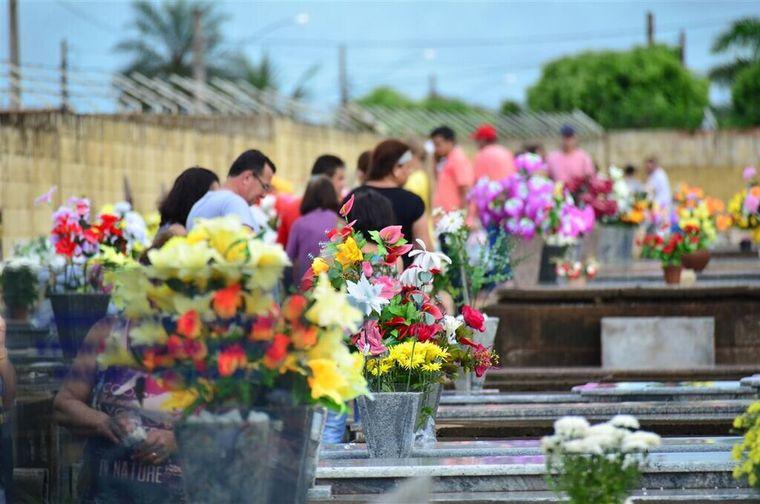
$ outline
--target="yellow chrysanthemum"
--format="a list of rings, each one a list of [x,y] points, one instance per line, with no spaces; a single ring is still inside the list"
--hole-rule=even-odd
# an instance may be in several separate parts
[[[363,253],[362,253],[353,237],[349,236],[344,243],[337,245],[337,249],[338,251],[335,257],[340,264],[345,267],[347,266],[363,260]]]

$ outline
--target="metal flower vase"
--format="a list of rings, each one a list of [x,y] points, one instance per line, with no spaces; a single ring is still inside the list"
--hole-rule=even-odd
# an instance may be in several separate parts
[[[192,422],[180,422],[175,429],[187,498],[189,503],[234,503],[263,504],[273,502],[306,503],[308,491],[314,481],[320,440],[325,418],[323,409],[303,406],[263,408],[255,411],[243,422],[216,421]]]
[[[415,424],[417,417],[422,393],[417,392],[390,392],[386,393],[374,393],[374,399],[359,397],[358,402],[364,433],[369,454],[371,458],[387,458],[396,459],[409,457],[413,448]]]

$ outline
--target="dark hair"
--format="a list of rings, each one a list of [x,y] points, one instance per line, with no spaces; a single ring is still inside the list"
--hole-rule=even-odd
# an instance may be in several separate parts
[[[339,206],[337,193],[331,180],[325,175],[311,176],[308,184],[301,202],[300,209],[301,215],[305,215],[315,209],[322,209],[331,210],[337,212]]]
[[[396,218],[391,201],[375,190],[368,188],[361,188],[354,191],[355,200],[352,209],[347,216],[348,222],[355,221],[354,229],[361,232],[368,240],[370,231],[377,230],[396,224]]]
[[[357,161],[357,171],[358,171],[366,175],[369,171],[370,165],[371,165],[372,151],[368,150],[361,153]]]
[[[635,174],[636,170],[635,166],[630,164],[628,165],[626,165],[624,169],[624,172],[626,176],[631,176]]]
[[[345,164],[342,159],[334,155],[326,154],[318,157],[314,163],[311,171],[311,175],[325,175],[329,177],[333,177],[338,169],[345,168]]]
[[[372,154],[370,169],[366,176],[368,181],[373,181],[380,180],[391,174],[393,170],[404,153],[410,150],[407,144],[396,139],[391,139],[380,142],[375,148]]]
[[[455,131],[451,128],[447,126],[441,126],[436,128],[431,132],[430,137],[433,138],[439,136],[446,140],[453,142],[456,141],[456,135]]]
[[[247,150],[240,154],[230,167],[228,174],[229,177],[235,177],[242,174],[247,171],[251,171],[256,175],[260,175],[264,172],[265,165],[269,165],[274,173],[276,170],[276,165],[265,154],[258,150],[253,149]]]
[[[171,189],[159,205],[159,211],[161,218],[161,225],[177,223],[185,226],[188,215],[194,204],[209,191],[210,186],[215,182],[219,182],[218,176],[211,170],[200,167],[192,167],[183,171],[175,180]]]

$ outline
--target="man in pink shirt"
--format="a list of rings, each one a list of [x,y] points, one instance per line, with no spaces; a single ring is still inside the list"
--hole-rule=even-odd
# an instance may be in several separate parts
[[[502,180],[515,173],[514,158],[512,152],[497,143],[498,137],[496,128],[490,124],[482,124],[472,133],[471,138],[477,142],[479,146],[479,151],[476,155],[474,161],[474,167],[475,181],[481,180],[479,179],[486,177],[492,180]]]
[[[561,128],[560,132],[562,137],[562,147],[560,151],[555,151],[549,154],[547,161],[548,169],[548,174],[553,180],[566,183],[573,179],[592,176],[595,172],[592,160],[588,154],[582,149],[577,146],[577,140],[574,129],[570,125],[566,125]]]
[[[474,175],[472,167],[463,151],[457,146],[455,133],[449,126],[442,126],[432,131],[430,136],[434,146],[434,151],[438,162],[436,167],[437,181],[433,203],[434,207],[440,207],[446,212],[459,209],[467,209],[467,195],[474,182]]]

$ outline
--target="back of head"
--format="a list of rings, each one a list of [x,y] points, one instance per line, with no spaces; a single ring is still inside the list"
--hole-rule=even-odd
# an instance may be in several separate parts
[[[200,167],[193,167],[185,170],[176,178],[171,189],[159,206],[159,210],[161,217],[161,225],[168,224],[180,224],[184,226],[188,215],[194,204],[207,193],[213,184],[219,182],[218,176],[211,170]]]
[[[345,164],[342,159],[334,155],[326,154],[318,157],[315,161],[311,171],[311,175],[325,175],[328,177],[333,177],[338,169],[345,168]]]
[[[634,165],[628,164],[630,165],[626,165],[624,169],[624,173],[625,175],[630,177],[635,175],[636,169]]]
[[[405,141],[413,155],[422,162],[426,161],[428,154],[423,143],[415,138],[409,138]]]
[[[407,144],[396,139],[390,139],[381,142],[375,148],[372,153],[370,169],[367,175],[367,181],[374,181],[381,180],[393,173],[393,170],[397,165],[406,152],[410,150]]]
[[[380,230],[388,226],[396,225],[396,217],[391,202],[386,197],[372,189],[364,188],[354,192],[355,200],[351,211],[347,216],[348,222],[355,221],[354,229],[361,232],[367,238],[369,238],[369,232],[375,230]]]
[[[434,129],[430,134],[430,138],[440,137],[447,141],[454,142],[456,141],[456,134],[454,130],[448,126],[440,126]]]
[[[357,161],[357,171],[365,175],[369,172],[369,170],[371,163],[372,151],[367,150],[361,153]]]
[[[337,212],[339,204],[337,195],[333,184],[329,178],[325,175],[317,175],[311,177],[308,184],[301,202],[300,211],[301,215],[305,215],[310,212],[317,209],[331,210]]]
[[[236,177],[250,170],[256,175],[259,176],[263,173],[266,165],[270,165],[272,172],[276,172],[276,165],[262,152],[255,149],[251,149],[245,151],[234,161],[229,170],[228,177]]]

